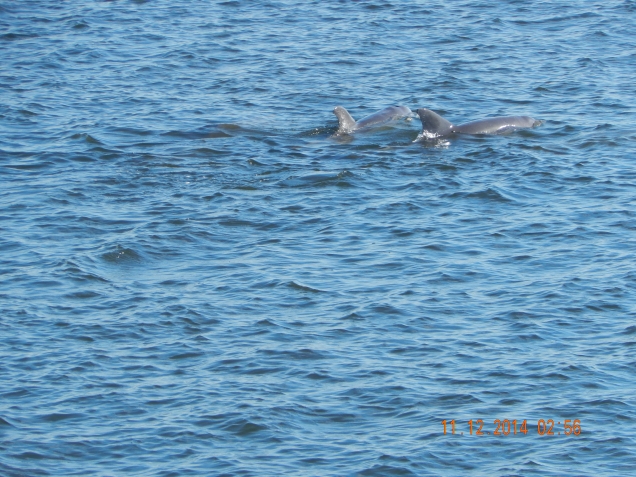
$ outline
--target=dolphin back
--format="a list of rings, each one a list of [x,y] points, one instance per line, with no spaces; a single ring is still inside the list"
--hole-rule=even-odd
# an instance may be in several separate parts
[[[336,106],[333,111],[337,118],[339,123],[338,132],[349,132],[353,131],[356,127],[356,122],[345,108],[341,106]]]
[[[499,134],[522,128],[531,128],[537,124],[536,120],[528,116],[509,116],[505,117],[493,117],[467,123],[455,127],[455,132],[467,134]]]
[[[412,112],[407,106],[389,106],[358,121],[355,128],[358,129],[382,126],[393,121],[410,116]]]
[[[455,131],[454,126],[448,121],[436,113],[428,109],[422,109],[417,109],[417,113],[420,118],[422,125],[422,134],[428,138],[432,138],[441,137],[450,134]]]
[[[333,111],[339,122],[338,134],[346,134],[365,129],[380,127],[403,118],[409,118],[412,112],[407,106],[389,106],[377,112],[363,118],[356,122],[343,106],[336,106]]]

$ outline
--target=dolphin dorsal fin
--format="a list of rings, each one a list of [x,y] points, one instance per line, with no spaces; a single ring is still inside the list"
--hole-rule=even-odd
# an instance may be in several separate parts
[[[454,125],[433,111],[426,109],[419,109],[416,111],[420,118],[422,123],[422,134],[430,138],[439,137],[447,135],[454,131]]]
[[[355,126],[356,122],[345,108],[341,106],[336,106],[333,111],[338,119],[339,124],[338,131],[341,132],[349,132],[353,130]]]

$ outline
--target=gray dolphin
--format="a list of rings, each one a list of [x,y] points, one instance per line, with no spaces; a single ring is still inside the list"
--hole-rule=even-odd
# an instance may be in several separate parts
[[[358,121],[355,121],[346,109],[341,106],[336,106],[333,111],[339,122],[338,133],[351,133],[363,129],[367,129],[373,127],[380,127],[390,122],[410,116],[412,112],[407,106],[390,106],[385,108]]]
[[[498,134],[522,128],[530,128],[540,124],[540,122],[528,116],[518,116],[496,117],[487,118],[456,126],[451,123],[433,111],[426,109],[417,109],[416,111],[420,118],[422,123],[422,135],[429,139],[447,136],[454,133],[471,134]]]

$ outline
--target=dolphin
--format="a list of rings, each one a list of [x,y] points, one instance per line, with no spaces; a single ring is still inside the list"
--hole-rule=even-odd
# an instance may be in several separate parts
[[[487,118],[471,122],[456,126],[429,109],[417,109],[416,111],[420,118],[422,123],[422,135],[429,139],[447,136],[454,133],[471,134],[500,134],[522,128],[530,128],[539,125],[540,122],[528,116],[517,116],[495,117]]]
[[[349,134],[364,129],[368,129],[372,127],[380,127],[390,122],[410,116],[412,112],[407,106],[390,106],[385,108],[358,121],[355,121],[346,109],[341,106],[336,106],[333,111],[338,119],[339,125],[337,134]]]

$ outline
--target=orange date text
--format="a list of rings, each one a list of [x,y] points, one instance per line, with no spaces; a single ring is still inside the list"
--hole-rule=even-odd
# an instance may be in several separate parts
[[[458,423],[454,420],[442,420],[443,435],[450,434],[457,434],[464,435],[464,430],[469,435],[483,436],[484,435],[502,436],[517,435],[527,435],[536,429],[538,436],[569,435],[579,436],[582,431],[580,419],[568,419],[562,420],[546,419],[540,419],[536,422],[536,426],[532,423],[528,423],[527,419],[522,420],[510,419],[494,419],[492,428],[488,426],[484,427],[484,419],[476,419],[474,420],[469,420],[465,423]]]

